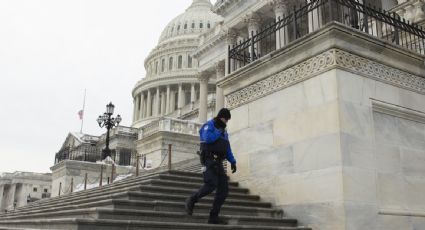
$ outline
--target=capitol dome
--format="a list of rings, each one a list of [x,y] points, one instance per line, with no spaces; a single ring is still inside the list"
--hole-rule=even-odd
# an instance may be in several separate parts
[[[217,22],[222,20],[221,16],[218,15],[212,12],[212,5],[209,0],[193,0],[191,6],[183,13],[172,20],[165,28],[161,34],[159,41],[159,44],[181,37],[190,37],[197,36],[213,27]]]
[[[200,84],[197,76],[198,72],[198,63],[192,56],[193,52],[198,48],[201,34],[210,30],[218,23],[222,21],[222,17],[212,12],[213,6],[209,0],[193,0],[191,5],[183,13],[176,17],[166,26],[161,34],[157,45],[146,58],[144,63],[146,71],[146,76],[137,83],[133,90],[132,94],[134,102],[133,127],[138,128],[164,116],[182,119],[196,120],[199,101]],[[216,84],[212,81],[208,83],[209,92],[213,92]],[[213,94],[209,96],[212,98]]]

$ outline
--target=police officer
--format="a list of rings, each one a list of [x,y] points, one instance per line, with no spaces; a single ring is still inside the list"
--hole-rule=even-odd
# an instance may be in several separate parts
[[[231,118],[230,110],[224,108],[219,111],[216,117],[204,124],[199,131],[201,144],[201,162],[203,166],[203,172],[204,184],[198,191],[188,198],[187,197],[185,207],[188,215],[192,215],[195,204],[200,199],[216,190],[213,205],[209,215],[208,224],[226,224],[218,216],[221,208],[228,194],[228,178],[223,167],[223,160],[227,159],[231,164],[232,173],[236,173],[236,161],[233,155],[226,130],[227,123]]]

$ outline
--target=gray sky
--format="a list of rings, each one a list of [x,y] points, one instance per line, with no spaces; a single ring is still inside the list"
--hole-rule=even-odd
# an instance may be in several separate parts
[[[2,125],[0,131],[0,172],[26,171],[41,172],[49,172],[54,160],[54,155],[60,148],[67,134],[71,131],[80,131],[80,122],[77,113],[82,107],[84,88],[87,92],[84,133],[100,135],[104,130],[100,129],[95,121],[98,115],[104,112],[106,104],[111,100],[116,106],[115,111],[123,116],[123,125],[130,126],[132,117],[132,102],[131,91],[136,82],[146,74],[143,65],[144,59],[156,44],[162,30],[172,18],[183,12],[191,4],[190,0],[0,0],[0,118]]]

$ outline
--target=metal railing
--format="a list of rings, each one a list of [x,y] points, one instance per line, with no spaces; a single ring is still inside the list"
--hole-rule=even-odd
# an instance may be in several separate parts
[[[228,74],[268,54],[285,46],[290,42],[294,41],[323,27],[330,22],[338,22],[352,28],[375,37],[379,38],[417,53],[425,55],[425,33],[424,28],[401,18],[396,13],[390,12],[360,3],[356,0],[312,0],[297,7],[293,7],[285,17],[279,18],[274,22],[264,27],[259,31],[252,31],[248,38],[228,47],[228,54],[229,58],[228,67]]]

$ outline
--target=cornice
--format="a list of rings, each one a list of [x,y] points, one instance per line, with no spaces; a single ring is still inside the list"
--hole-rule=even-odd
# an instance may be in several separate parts
[[[351,53],[340,49],[331,49],[316,56],[268,77],[229,94],[226,97],[227,107],[231,108],[235,108],[273,93],[323,73],[332,69],[341,69],[349,72],[403,88],[425,95],[425,78],[382,64],[377,62]]]

